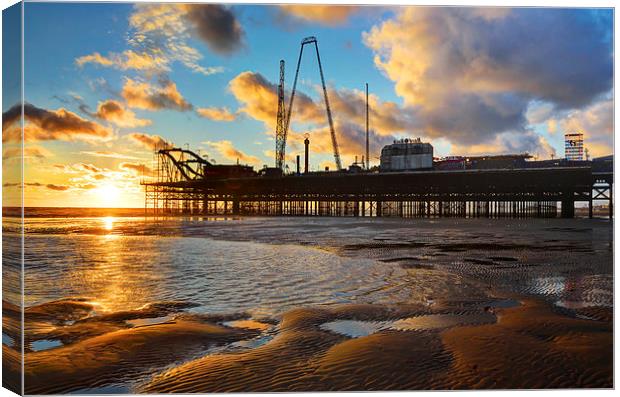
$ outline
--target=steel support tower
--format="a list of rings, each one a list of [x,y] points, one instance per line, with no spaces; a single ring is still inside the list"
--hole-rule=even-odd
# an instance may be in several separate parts
[[[275,167],[284,170],[285,158],[286,135],[285,124],[285,112],[284,89],[284,78],[285,64],[284,60],[280,60],[280,78],[278,88],[278,106],[277,111],[276,134],[276,152]]]
[[[286,137],[289,129],[294,98],[295,98],[296,88],[304,46],[308,44],[314,44],[319,68],[326,109],[327,116],[330,129],[335,161],[337,170],[341,170],[342,166],[332,116],[322,66],[316,37],[310,36],[302,40],[292,91],[287,114],[283,137],[282,153],[284,153],[284,149],[286,141]]]

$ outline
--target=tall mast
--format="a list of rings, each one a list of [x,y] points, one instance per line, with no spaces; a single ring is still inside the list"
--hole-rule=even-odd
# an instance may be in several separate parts
[[[366,168],[368,171],[369,167],[369,113],[368,92],[368,83],[366,83]]]

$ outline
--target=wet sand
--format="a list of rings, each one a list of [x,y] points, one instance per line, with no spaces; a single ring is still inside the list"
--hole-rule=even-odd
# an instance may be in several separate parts
[[[118,393],[166,393],[412,390],[588,388],[613,388],[613,316],[611,228],[601,223],[540,223],[528,234],[524,225],[445,221],[440,227],[432,223],[341,221],[300,221],[314,228],[312,236],[291,233],[300,226],[287,219],[234,223],[185,225],[182,234],[200,229],[207,239],[249,240],[279,248],[270,256],[256,255],[235,281],[226,273],[220,281],[211,271],[208,286],[194,285],[196,291],[222,283],[221,292],[237,298],[238,292],[224,289],[244,285],[246,278],[255,280],[243,297],[247,302],[230,311],[222,298],[214,294],[211,302],[197,292],[193,299],[167,286],[166,296],[131,306],[100,306],[101,297],[79,296],[35,301],[25,309],[25,393],[34,394],[81,392]],[[315,262],[348,257],[352,262],[320,263],[320,273],[300,273],[299,266],[287,270],[304,281],[287,285],[291,278],[286,272],[271,281],[254,276],[265,259],[289,253],[309,255]],[[19,369],[19,308],[3,301],[3,350],[6,370],[17,376]],[[132,251],[137,240],[109,239],[107,243]],[[260,294],[269,290],[269,310],[255,310]],[[157,275],[140,273],[142,279],[154,281],[143,289],[159,292]],[[196,258],[209,240],[194,239]],[[128,263],[134,257],[112,256],[111,262]],[[185,272],[197,272],[199,264],[183,267]],[[299,300],[291,300],[286,287],[296,291]],[[254,250],[258,247],[240,244],[235,247]],[[347,285],[334,283],[346,275]],[[336,289],[333,295],[324,295],[324,289]],[[281,222],[281,227],[263,225],[270,222]],[[192,279],[205,277],[198,271]],[[299,251],[308,244],[308,253]]]
[[[481,302],[463,307],[461,303],[439,301],[433,308],[426,306],[339,305],[330,307],[303,308],[287,311],[277,323],[273,338],[256,348],[205,353],[211,348],[253,338],[273,323],[243,320],[244,314],[225,316],[206,316],[180,312],[184,306],[176,303],[101,316],[89,316],[88,304],[82,300],[52,302],[26,310],[27,346],[37,339],[63,338],[64,345],[40,351],[27,350],[25,357],[26,394],[66,393],[136,378],[148,379],[135,384],[131,391],[154,393],[235,392],[253,391],[390,390],[574,388],[612,388],[612,329],[610,308],[588,308],[592,316],[576,311],[559,311],[543,301],[513,297]],[[355,337],[327,329],[324,324],[388,324],[382,329],[364,328],[362,335]],[[136,326],[129,325],[127,320],[164,314],[173,314],[172,318],[159,323]],[[17,351],[3,344],[4,355],[18,365]],[[403,322],[419,325],[402,328]],[[441,319],[462,319],[461,323]]]

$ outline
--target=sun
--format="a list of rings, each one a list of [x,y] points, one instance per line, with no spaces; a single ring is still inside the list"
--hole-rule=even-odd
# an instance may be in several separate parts
[[[101,185],[95,189],[94,189],[97,196],[99,200],[104,206],[111,207],[115,207],[118,203],[121,193],[120,189],[116,186],[110,183]]]

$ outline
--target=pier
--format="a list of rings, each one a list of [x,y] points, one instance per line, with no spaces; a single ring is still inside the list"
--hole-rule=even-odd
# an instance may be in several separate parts
[[[587,203],[589,216],[593,217],[593,201],[602,199],[608,203],[608,217],[613,217],[612,194],[613,174],[611,170],[595,171],[592,166],[510,169],[491,169],[373,173],[368,172],[356,174],[342,172],[298,174],[271,177],[265,176],[211,178],[201,177],[173,179],[159,175],[157,180],[144,183],[146,199],[145,206],[157,215],[176,214],[288,216],[405,217],[480,217],[495,218],[558,217],[571,218],[575,216],[575,203]]]

